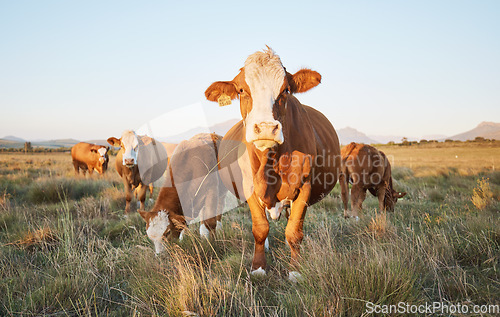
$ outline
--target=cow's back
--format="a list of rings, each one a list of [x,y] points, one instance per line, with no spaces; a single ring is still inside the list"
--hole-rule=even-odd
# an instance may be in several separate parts
[[[73,161],[76,161],[81,163],[85,163],[85,164],[93,162],[96,159],[92,157],[92,153],[90,149],[93,145],[88,143],[82,142],[80,142],[72,147],[71,152],[72,157]]]
[[[313,166],[313,173],[312,190],[309,202],[311,205],[319,201],[329,193],[334,187],[340,174],[341,165],[340,146],[339,140],[336,132],[333,126],[327,118],[319,111],[309,106],[303,105],[307,112],[314,131],[316,146],[316,153],[315,164]]]

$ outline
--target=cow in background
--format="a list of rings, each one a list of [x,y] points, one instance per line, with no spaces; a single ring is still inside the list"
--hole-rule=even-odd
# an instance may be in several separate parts
[[[394,190],[391,172],[391,166],[385,154],[372,146],[364,144],[358,144],[353,142],[341,149],[342,163],[342,172],[339,181],[341,188],[341,194],[344,207],[344,217],[350,217],[359,218],[359,212],[362,208],[362,204],[366,197],[366,190],[378,198],[380,211],[394,211],[394,207],[398,199],[405,196],[406,192],[401,193]],[[351,194],[351,214],[349,214],[348,209],[349,192],[348,183],[352,183]]]
[[[144,211],[145,205],[146,192],[149,185],[161,178],[167,167],[168,160],[167,153],[163,145],[152,138],[147,136],[142,136],[138,137],[134,131],[125,130],[120,139],[113,137],[108,138],[107,142],[116,147],[120,147],[115,163],[116,169],[123,181],[126,195],[126,203],[125,212],[127,215],[130,211],[130,203],[132,199],[132,191],[139,186],[139,190],[137,196],[140,202],[140,209]]]
[[[166,182],[160,190],[156,203],[150,212],[139,211],[145,221],[148,237],[155,243],[155,252],[160,253],[163,249],[162,241],[164,237],[171,239],[182,237],[182,232],[190,223],[200,221],[200,235],[206,238],[215,233],[216,229],[221,228],[221,218],[224,206],[224,202],[227,190],[221,181],[218,172],[217,154],[222,137],[216,134],[201,133],[179,143],[170,159],[166,177]]]
[[[84,176],[87,170],[91,176],[95,169],[95,171],[102,175],[106,172],[108,166],[109,158],[108,153],[109,147],[93,144],[82,142],[72,146],[71,153],[75,174],[78,175],[81,169]]]

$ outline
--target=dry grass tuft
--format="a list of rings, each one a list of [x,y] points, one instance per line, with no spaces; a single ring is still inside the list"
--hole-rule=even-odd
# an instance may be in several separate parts
[[[369,223],[367,228],[367,232],[375,236],[376,237],[380,237],[384,236],[389,233],[392,233],[392,227],[388,219],[387,220],[387,216],[386,212],[381,212],[383,213],[377,213],[375,217],[373,218],[372,216],[370,223]]]
[[[479,210],[483,210],[487,207],[492,204],[493,200],[493,193],[488,178],[482,178],[477,181],[477,187],[473,189],[473,194],[471,200],[475,207],[479,209]]]
[[[33,232],[29,232],[21,239],[11,243],[5,245],[14,245],[26,247],[37,245],[43,245],[52,244],[56,243],[59,239],[55,233],[48,227],[44,227]]]

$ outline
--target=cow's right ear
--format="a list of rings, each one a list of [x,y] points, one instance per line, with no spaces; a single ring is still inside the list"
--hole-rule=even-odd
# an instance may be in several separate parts
[[[207,100],[217,102],[220,97],[225,94],[225,95],[229,96],[231,100],[236,99],[238,95],[238,92],[235,85],[233,81],[219,81],[213,83],[209,86],[205,92],[205,97],[206,95]]]
[[[121,146],[121,142],[120,139],[114,138],[116,137],[111,137],[107,139],[107,142],[113,146],[115,147],[119,147]]]
[[[147,222],[148,218],[149,212],[138,210],[139,213],[143,219]]]

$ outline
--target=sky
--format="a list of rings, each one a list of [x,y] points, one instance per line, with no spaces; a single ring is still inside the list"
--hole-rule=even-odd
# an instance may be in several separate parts
[[[439,134],[450,136],[473,128],[482,121],[500,121],[500,1],[423,0],[405,1],[388,0],[372,1],[254,1],[250,2],[224,1],[45,1],[0,0],[0,137],[12,135],[29,140],[71,138],[80,140],[105,139],[111,136],[119,137],[123,130],[140,128],[151,122],[182,132],[202,124],[210,125],[240,116],[237,102],[222,108],[204,99],[204,91],[213,81],[233,79],[249,55],[269,45],[281,58],[283,65],[292,73],[304,66],[322,73],[322,82],[318,87],[297,96],[302,103],[312,106],[324,113],[336,128],[353,127],[369,135],[401,135],[412,137]]]

